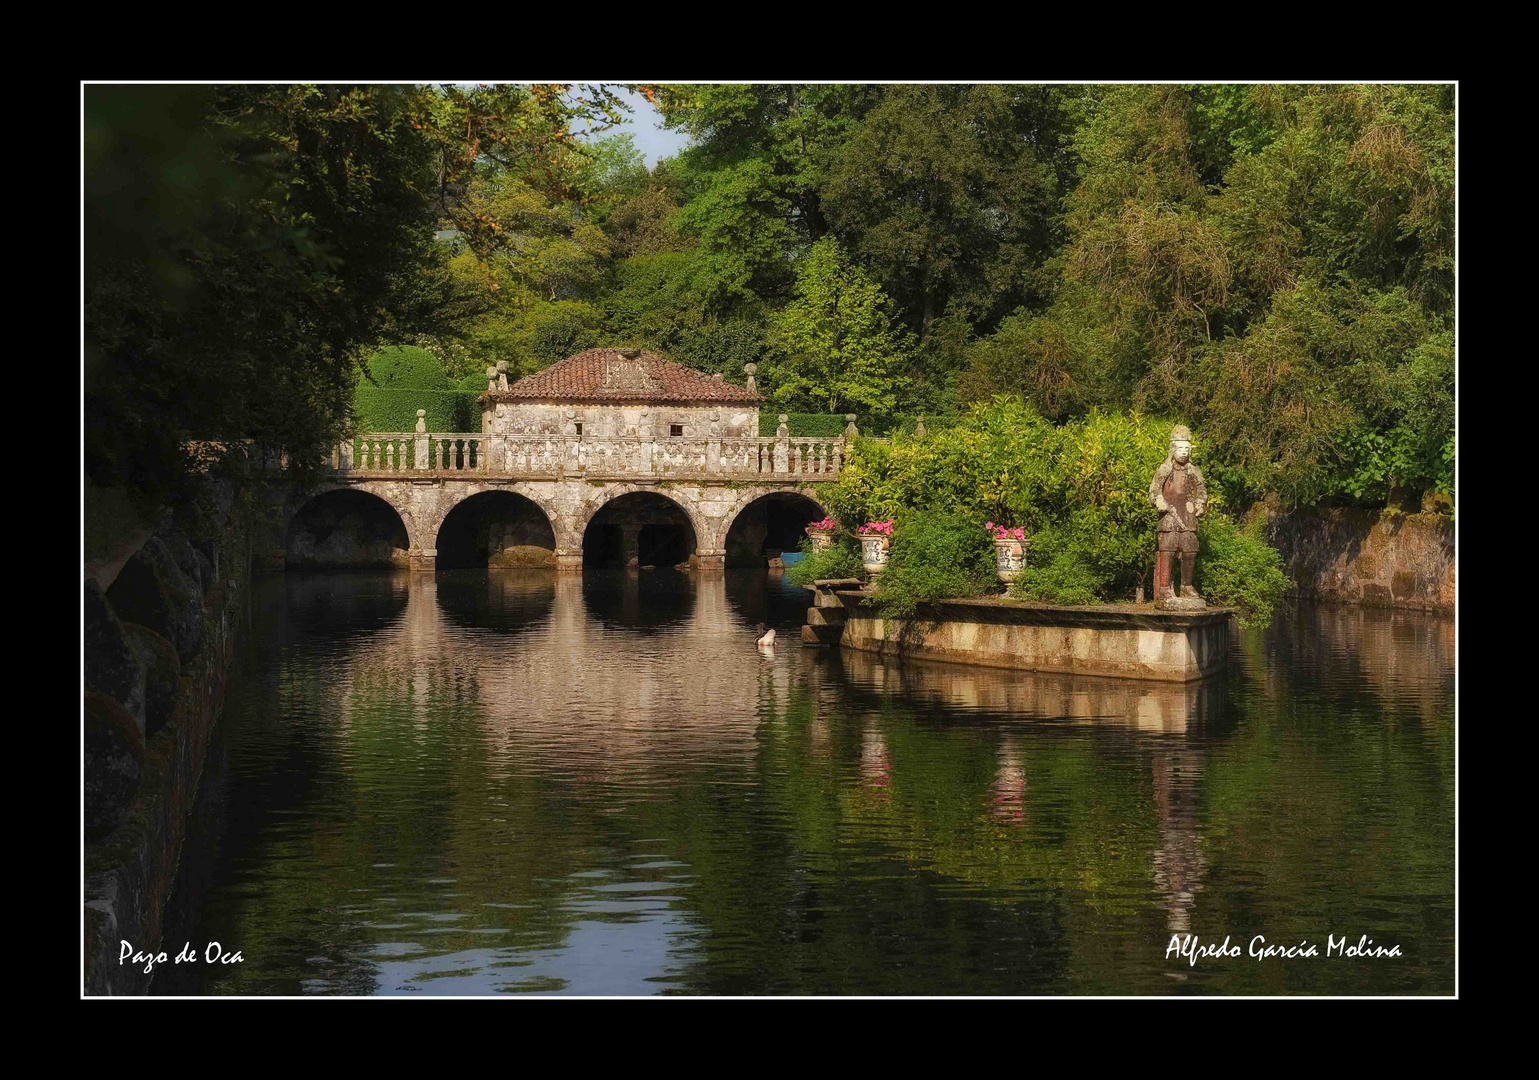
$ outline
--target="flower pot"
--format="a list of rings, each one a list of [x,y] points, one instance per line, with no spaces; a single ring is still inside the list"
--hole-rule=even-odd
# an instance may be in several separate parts
[[[1019,539],[995,539],[993,542],[995,546],[998,578],[1001,582],[1008,583],[1013,582],[1020,571],[1024,569],[1025,550],[1030,541]]]
[[[808,529],[806,534],[809,538],[813,551],[824,551],[830,549],[833,543],[833,532],[829,531]]]
[[[868,574],[874,577],[884,569],[888,561],[890,550],[890,536],[879,533],[859,533],[858,538],[861,545],[863,565]]]

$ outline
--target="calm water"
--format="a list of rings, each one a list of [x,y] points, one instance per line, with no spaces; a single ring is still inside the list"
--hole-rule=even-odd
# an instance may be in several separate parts
[[[252,644],[213,750],[166,935],[167,949],[216,939],[243,963],[163,967],[155,992],[223,994],[708,994],[1451,993],[1454,988],[1454,626],[1450,620],[1345,607],[1298,608],[1264,633],[1232,634],[1228,675],[1197,688],[1050,676],[802,649],[797,634],[810,596],[763,572],[568,576],[529,572],[258,578]],[[1240,946],[1241,956],[1197,961],[1165,955],[1173,933]],[[1327,957],[1327,935],[1400,948],[1400,958]],[[1315,944],[1318,958],[1257,959],[1245,954],[1257,934],[1276,945]],[[772,656],[755,649],[753,627],[763,620],[781,631]]]

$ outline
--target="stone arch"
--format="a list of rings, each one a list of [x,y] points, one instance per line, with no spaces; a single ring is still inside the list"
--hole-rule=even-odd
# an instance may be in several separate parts
[[[750,558],[743,544],[745,529],[760,526],[760,522],[749,520],[756,516],[754,511],[762,507],[767,511],[772,503],[801,504],[799,517],[805,516],[807,522],[818,520],[828,513],[811,486],[766,489],[761,488],[748,491],[735,501],[729,513],[721,519],[716,547],[723,551],[727,566],[744,565],[759,558],[757,552]],[[786,521],[777,520],[781,515],[765,515],[771,519],[763,524],[766,535],[755,541],[760,551],[767,547],[791,551],[801,538],[801,528],[806,522],[798,522],[793,530]]]
[[[675,492],[652,485],[622,483],[606,485],[599,489],[595,497],[585,501],[579,515],[579,548],[585,561],[609,561],[616,558],[622,565],[630,563],[662,565],[647,557],[647,542],[642,532],[649,528],[660,530],[682,526],[688,531],[675,543],[659,539],[655,545],[667,566],[694,560],[710,541],[711,531],[689,500],[679,498]],[[603,538],[594,532],[596,527],[611,525],[620,530],[620,537],[608,545],[616,548],[599,556],[598,542]],[[650,522],[639,520],[648,516],[662,519]],[[646,509],[650,501],[654,510]]]
[[[557,557],[557,532],[549,513],[539,501],[506,485],[477,484],[445,506],[440,506],[433,542],[436,568],[449,569],[479,567],[533,567],[554,565]]]
[[[282,539],[286,566],[299,568],[334,569],[359,569],[409,566],[409,553],[416,544],[409,515],[384,495],[355,486],[341,485],[314,492],[293,504],[283,523]]]
[[[716,539],[709,523],[700,514],[694,500],[681,497],[678,491],[655,484],[641,484],[615,481],[598,487],[582,502],[573,518],[572,529],[579,546],[588,526],[596,515],[612,502],[626,495],[647,493],[658,495],[674,504],[686,515],[694,531],[696,544],[702,548]]]

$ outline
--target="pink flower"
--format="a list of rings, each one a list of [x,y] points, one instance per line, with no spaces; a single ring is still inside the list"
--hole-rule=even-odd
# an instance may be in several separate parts
[[[989,530],[994,539],[1001,540],[1024,540],[1024,527],[1011,528],[991,522],[985,522],[985,528]]]
[[[805,530],[810,533],[815,531],[826,532],[832,532],[837,530],[838,524],[835,520],[828,516],[821,520],[807,525]]]
[[[862,533],[873,533],[890,536],[893,530],[894,521],[888,520],[877,522],[869,522],[862,526],[858,531]]]

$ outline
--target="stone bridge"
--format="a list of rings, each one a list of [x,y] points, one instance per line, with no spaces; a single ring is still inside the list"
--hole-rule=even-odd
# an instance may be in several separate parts
[[[708,570],[731,565],[764,565],[782,550],[794,549],[806,524],[825,515],[818,487],[839,477],[846,441],[842,438],[724,438],[543,436],[416,432],[375,434],[340,444],[332,451],[321,483],[300,492],[285,484],[272,485],[266,538],[258,545],[263,568],[392,565],[418,570],[479,565],[546,565],[579,571],[585,562],[613,565],[688,565]]]

